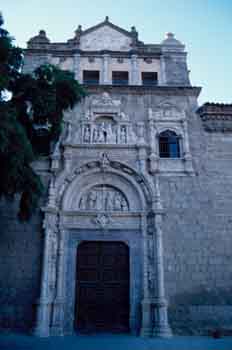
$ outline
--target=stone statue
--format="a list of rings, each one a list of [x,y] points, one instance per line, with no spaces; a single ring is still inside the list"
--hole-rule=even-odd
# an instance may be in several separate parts
[[[114,209],[114,203],[113,192],[109,191],[106,193],[105,202],[105,206],[104,206],[106,211],[113,211]]]
[[[112,125],[109,123],[107,127],[107,138],[106,142],[112,144],[116,143],[116,140],[114,132],[113,133]]]
[[[121,129],[120,139],[120,143],[125,144],[127,143],[127,131],[125,126],[122,126]]]
[[[114,210],[117,211],[121,211],[121,196],[120,194],[116,192],[114,198]]]
[[[92,125],[92,143],[97,143],[98,137],[98,130],[96,126],[97,125]]]
[[[86,143],[90,143],[90,126],[88,125],[86,125],[84,131],[84,142]]]
[[[90,191],[88,195],[87,201],[87,205],[88,209],[92,210],[96,209],[97,199],[97,193],[94,191]]]
[[[122,196],[121,198],[121,210],[123,211],[127,211],[128,209],[128,207],[126,201]]]
[[[98,140],[97,139],[98,143],[106,143],[107,137],[107,131],[105,125],[105,124],[103,121],[100,125],[99,129]]]

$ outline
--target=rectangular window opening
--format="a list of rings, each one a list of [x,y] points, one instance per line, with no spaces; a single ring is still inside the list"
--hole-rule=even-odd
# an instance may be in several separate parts
[[[142,84],[146,86],[153,86],[157,85],[158,81],[158,73],[156,72],[142,72]]]
[[[112,74],[112,84],[115,85],[128,85],[129,77],[129,75],[127,71],[113,71]]]
[[[83,84],[92,85],[99,85],[99,75],[100,77],[99,71],[92,71],[84,70],[83,73]]]

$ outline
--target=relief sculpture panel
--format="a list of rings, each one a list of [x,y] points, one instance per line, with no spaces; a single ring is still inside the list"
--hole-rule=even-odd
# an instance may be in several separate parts
[[[99,185],[92,188],[85,194],[81,198],[79,204],[79,209],[82,210],[107,211],[113,211],[124,212],[129,210],[128,202],[125,196],[118,190],[110,186]]]
[[[99,144],[131,144],[135,143],[135,137],[132,130],[131,126],[125,123],[121,123],[117,124],[114,123],[109,120],[93,123],[87,123],[83,124],[82,129],[82,143]]]

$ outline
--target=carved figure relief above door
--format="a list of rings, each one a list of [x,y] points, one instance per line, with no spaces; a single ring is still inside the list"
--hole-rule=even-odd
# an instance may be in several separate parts
[[[113,187],[105,185],[99,185],[92,188],[84,194],[82,196],[79,203],[79,209],[83,210],[106,211],[113,211],[124,212],[129,210],[128,202],[124,194],[120,191]]]

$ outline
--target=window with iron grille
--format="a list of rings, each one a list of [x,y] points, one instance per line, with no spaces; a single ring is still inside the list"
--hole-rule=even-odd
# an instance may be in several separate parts
[[[175,132],[168,130],[166,130],[159,135],[159,152],[160,158],[180,158],[180,138]]]
[[[128,85],[129,77],[129,75],[127,71],[113,71],[112,74],[112,84],[115,85]]]
[[[98,85],[99,83],[99,75],[100,77],[99,71],[94,71],[84,70],[83,73],[83,84],[92,85]]]

